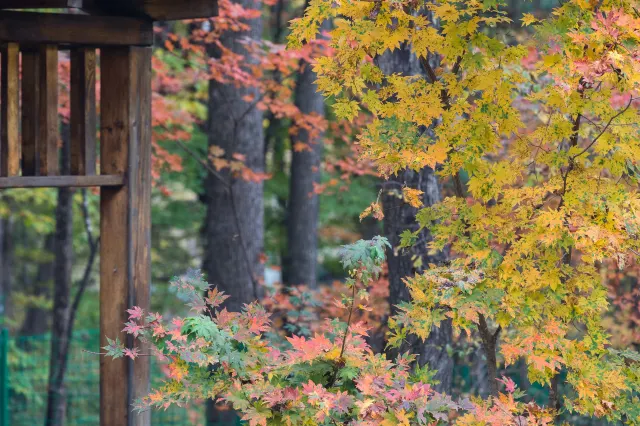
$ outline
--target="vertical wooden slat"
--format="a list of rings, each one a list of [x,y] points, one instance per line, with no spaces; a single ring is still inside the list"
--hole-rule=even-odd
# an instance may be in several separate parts
[[[59,170],[58,155],[59,124],[58,117],[58,51],[56,46],[50,45],[40,46],[40,62],[39,80],[40,80],[38,113],[39,113],[38,145],[39,151],[39,156],[38,154],[40,175],[57,175]]]
[[[71,112],[70,124],[71,130],[71,175],[95,175],[96,169],[96,90],[95,86],[96,54],[95,49],[76,48],[71,50],[70,106]]]
[[[101,125],[100,150],[102,174],[124,174],[128,177],[123,188],[101,188],[101,244],[100,321],[102,346],[106,345],[106,337],[119,337],[122,342],[129,342],[121,331],[127,318],[126,309],[133,305],[147,309],[149,305],[150,256],[151,137],[151,48],[124,47],[101,48]],[[146,395],[149,390],[149,358],[133,363],[125,359],[101,359],[100,372],[101,426],[135,425],[143,426],[151,424],[149,412],[134,414],[131,410],[131,403],[136,399]]]
[[[0,157],[0,176],[18,176],[20,169],[19,111],[19,46],[15,43],[8,43],[3,45],[0,52],[1,56],[1,106]]]
[[[39,54],[36,50],[22,51],[22,172],[23,176],[35,176],[39,173],[38,164],[39,112],[38,106],[40,101],[39,96],[40,83],[39,78]]]

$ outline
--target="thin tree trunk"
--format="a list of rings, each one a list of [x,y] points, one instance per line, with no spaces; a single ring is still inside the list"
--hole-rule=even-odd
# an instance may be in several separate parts
[[[471,390],[472,394],[479,396],[484,399],[485,399],[489,396],[490,392],[488,385],[489,385],[487,377],[487,364],[484,350],[480,349],[472,353],[470,361]]]
[[[65,423],[66,407],[66,399],[63,372],[67,357],[65,351],[68,346],[69,309],[73,248],[73,193],[71,188],[59,188],[58,193],[58,201],[55,215],[56,219],[54,272],[53,309],[49,380],[46,426],[61,426]],[[62,163],[61,170],[63,174],[70,174],[69,159],[69,136],[67,130],[63,134]]]
[[[53,259],[55,236],[54,234],[50,234],[44,237],[44,245],[41,252],[45,259],[40,261],[35,279],[26,292],[31,296],[50,298],[53,276],[54,264]],[[44,334],[49,330],[49,323],[51,315],[50,310],[42,307],[43,306],[30,305],[27,310],[24,320],[20,329],[19,335],[24,336],[30,336]]]
[[[226,172],[216,175],[209,173],[205,186],[207,211],[204,227],[205,248],[203,266],[211,286],[216,286],[230,296],[224,306],[231,311],[239,311],[245,303],[254,302],[258,297],[258,283],[262,281],[263,266],[260,260],[263,252],[264,224],[263,195],[263,184],[236,179]],[[228,157],[236,152],[245,156],[245,165],[255,172],[262,172],[264,168],[264,142],[262,112],[255,106],[255,102],[245,100],[248,95],[255,99],[259,96],[256,89],[223,84],[211,79],[209,86],[208,133],[209,145],[221,147]],[[241,33],[231,32],[225,34],[221,41],[224,46],[239,54],[246,54],[245,44],[247,39],[260,40],[262,31],[262,23],[260,18],[248,22],[250,30]],[[233,411],[217,409],[212,400],[207,403],[207,421],[209,425],[234,425],[237,417]],[[253,0],[239,0],[234,2],[246,8],[261,9],[261,3]],[[213,46],[209,52],[214,59],[221,55]],[[247,57],[246,62],[252,61]]]
[[[12,278],[13,250],[13,219],[10,215],[9,217],[0,219],[0,301],[1,305],[0,318],[11,318],[11,300]]]
[[[317,279],[317,238],[319,203],[319,197],[314,191],[314,183],[320,183],[320,169],[322,153],[322,133],[313,139],[307,130],[301,129],[292,142],[304,144],[307,148],[300,150],[293,149],[291,168],[287,228],[288,246],[288,260],[285,264],[286,269],[287,285],[299,285],[304,284],[315,288]],[[303,61],[301,65],[302,69],[299,75],[295,93],[295,103],[302,114],[316,114],[323,117],[325,113],[324,100],[322,94],[318,92],[315,82],[316,76],[310,64]]]
[[[422,171],[405,170],[390,178],[382,184],[384,221],[384,232],[392,247],[388,252],[388,264],[390,292],[389,299],[392,316],[397,312],[396,305],[401,302],[409,300],[409,293],[403,280],[420,272],[430,264],[441,264],[449,255],[445,252],[429,254],[427,246],[432,237],[427,230],[421,231],[417,242],[410,250],[399,250],[400,233],[408,229],[414,231],[418,228],[415,215],[418,211],[402,200],[402,187],[406,186],[424,191],[423,200],[424,206],[430,206],[440,201],[441,197],[439,182],[433,170],[425,167]],[[410,336],[398,351],[392,351],[388,354],[393,357],[400,353],[409,351],[416,354],[419,366],[428,365],[431,370],[437,371],[435,378],[439,383],[436,387],[437,391],[450,393],[453,375],[453,360],[447,348],[452,344],[452,328],[450,320],[441,322],[440,327],[434,327],[428,339],[423,342],[415,336]],[[397,73],[407,76],[423,74],[418,58],[413,55],[407,45],[392,52],[388,51],[378,59],[378,65],[386,75]]]
[[[499,326],[495,331],[491,331],[483,315],[479,316],[478,328],[486,358],[487,381],[490,393],[492,396],[497,397],[499,393],[498,371],[497,358],[497,342],[501,329]]]

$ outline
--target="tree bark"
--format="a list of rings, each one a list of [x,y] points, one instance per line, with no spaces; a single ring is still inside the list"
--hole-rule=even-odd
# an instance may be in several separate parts
[[[13,218],[10,216],[6,218],[0,218],[0,305],[0,319],[11,318],[11,300],[12,278],[13,250]]]
[[[30,287],[27,291],[30,296],[50,297],[54,271],[53,264],[53,258],[55,235],[49,233],[45,238],[42,255],[47,257],[39,263],[35,279]],[[30,336],[44,334],[49,330],[49,323],[51,315],[49,310],[39,306],[30,305],[27,309],[27,311],[19,333],[20,336]]]
[[[497,342],[501,329],[499,326],[494,332],[490,330],[486,321],[483,315],[479,316],[478,328],[482,343],[486,358],[487,381],[489,390],[492,396],[497,397],[499,393],[498,373],[497,356]]]
[[[405,170],[383,182],[382,195],[384,219],[384,232],[392,247],[388,252],[388,264],[390,292],[389,301],[392,316],[397,313],[396,305],[403,301],[408,301],[410,297],[403,279],[419,273],[430,264],[439,264],[445,261],[449,255],[445,252],[430,254],[427,245],[431,239],[430,233],[426,230],[421,231],[417,242],[410,250],[399,250],[400,233],[408,229],[414,231],[418,228],[415,217],[417,210],[402,200],[402,186],[423,190],[423,206],[430,206],[440,201],[441,197],[439,182],[433,170],[425,167],[422,171]],[[437,371],[435,378],[439,383],[436,387],[436,391],[450,393],[452,384],[453,370],[453,360],[447,349],[452,343],[452,328],[450,320],[441,322],[440,327],[434,327],[428,339],[423,342],[415,336],[409,336],[408,340],[396,351],[391,351],[389,355],[395,357],[399,353],[410,351],[417,355],[417,361],[420,366],[428,365],[431,370]],[[419,75],[423,73],[418,58],[413,55],[407,45],[392,52],[388,51],[378,59],[378,65],[385,74]]]
[[[315,288],[317,279],[317,238],[319,203],[319,197],[314,191],[314,183],[320,183],[320,167],[323,148],[322,141],[323,134],[319,134],[316,138],[312,138],[308,131],[301,129],[293,139],[293,143],[303,143],[309,148],[299,151],[293,150],[291,166],[287,229],[288,247],[288,260],[285,264],[286,285],[299,285],[304,284]],[[302,114],[316,114],[321,116],[325,115],[324,99],[321,93],[317,92],[316,75],[313,71],[311,64],[302,61],[295,93],[295,104]]]
[[[263,251],[264,222],[263,199],[263,184],[234,178],[230,173],[223,171],[219,175],[209,174],[205,184],[207,211],[203,232],[205,247],[203,266],[211,286],[216,286],[230,296],[224,306],[231,311],[240,311],[243,304],[255,301],[259,295],[258,283],[262,281],[263,269],[261,258]],[[234,152],[245,156],[245,165],[255,172],[262,172],[264,168],[264,142],[262,113],[255,105],[255,101],[244,100],[248,95],[258,100],[259,94],[255,88],[238,87],[211,80],[209,84],[208,137],[209,145],[222,147],[229,159]],[[260,40],[262,31],[262,22],[259,18],[248,22],[250,30],[243,32],[227,32],[221,39],[222,44],[236,53],[246,56],[246,63],[251,63],[245,48],[246,39]],[[221,425],[234,424],[236,416],[231,410],[218,410],[211,400],[207,405],[207,421],[209,425]],[[234,2],[246,8],[261,9],[261,3],[254,0],[238,0]],[[210,54],[214,60],[221,56],[217,48],[210,47]]]
[[[471,354],[470,364],[471,390],[472,394],[479,396],[485,400],[490,395],[489,384],[487,377],[487,364],[484,350],[479,348]]]
[[[73,193],[71,188],[59,188],[56,212],[55,253],[54,268],[53,309],[50,361],[46,426],[61,426],[65,423],[66,411],[66,399],[64,381],[64,372],[67,359],[67,353],[69,333],[69,310],[73,247]],[[70,174],[69,134],[67,130],[63,135],[62,162],[61,172],[65,175]]]

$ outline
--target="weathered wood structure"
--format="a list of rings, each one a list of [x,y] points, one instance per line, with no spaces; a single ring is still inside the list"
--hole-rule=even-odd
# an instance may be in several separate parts
[[[153,40],[153,21],[213,17],[217,10],[216,0],[0,0],[0,188],[69,187],[100,187],[101,237],[100,260],[100,325],[103,347],[107,336],[125,338],[121,331],[126,320],[126,309],[133,305],[149,307],[150,252],[151,138],[151,52]],[[100,365],[100,417],[102,426],[149,425],[149,414],[133,414],[131,403],[149,391],[149,373],[148,360],[137,361],[102,359]],[[59,127],[58,112],[58,52],[61,48],[70,52],[70,92],[71,176],[60,176],[58,154]],[[101,67],[99,124],[96,112],[96,71],[97,57]]]

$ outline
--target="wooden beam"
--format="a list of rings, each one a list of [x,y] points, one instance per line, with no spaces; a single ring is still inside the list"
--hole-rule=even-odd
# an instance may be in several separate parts
[[[187,19],[207,18],[212,17],[217,15],[218,7],[216,0],[184,0],[180,1],[172,0],[94,0],[95,5],[108,14],[145,17],[155,21],[161,21]]]
[[[0,9],[37,9],[60,8],[83,8],[83,0],[0,0]]]
[[[71,175],[95,175],[96,169],[96,87],[95,83],[96,67],[96,49],[73,48],[71,52],[70,89],[70,125],[71,147]]]
[[[1,80],[0,121],[1,125],[0,138],[0,176],[18,176],[20,171],[20,140],[19,131],[20,97],[19,74],[19,46],[14,43],[9,43],[2,46],[0,51],[1,57],[1,71],[2,75]]]
[[[58,157],[59,119],[58,118],[58,50],[56,45],[42,45],[39,50],[39,81],[38,122],[38,152],[39,172],[41,176],[53,175],[57,175],[59,170]]]
[[[6,177],[0,178],[0,189],[17,188],[68,187],[118,187],[124,185],[125,180],[122,175],[97,175],[95,176],[32,176]]]
[[[105,188],[101,191],[100,298],[100,312],[101,346],[107,345],[106,337],[114,338],[119,337],[121,342],[128,342],[127,336],[121,331],[127,319],[126,309],[136,304],[146,310],[149,306],[150,258],[151,141],[151,48],[129,47],[101,48],[101,133],[100,142],[101,172],[112,174],[126,174],[128,180],[122,188]],[[134,363],[129,360],[100,358],[100,425],[105,426],[146,426],[150,424],[149,411],[137,414],[132,411],[132,402],[149,394],[149,365],[147,357]],[[141,347],[144,353],[148,352],[148,347]]]
[[[40,66],[39,61],[39,53],[36,51],[23,51],[22,54],[22,176],[35,176],[38,172],[37,160],[38,152],[39,124],[39,92],[40,88],[39,71]]]
[[[153,29],[151,20],[126,17],[110,16],[94,16],[74,14],[59,14],[30,12],[0,11],[0,41],[8,41],[22,43],[39,43],[87,46],[131,45],[142,46],[150,46],[153,42]]]

